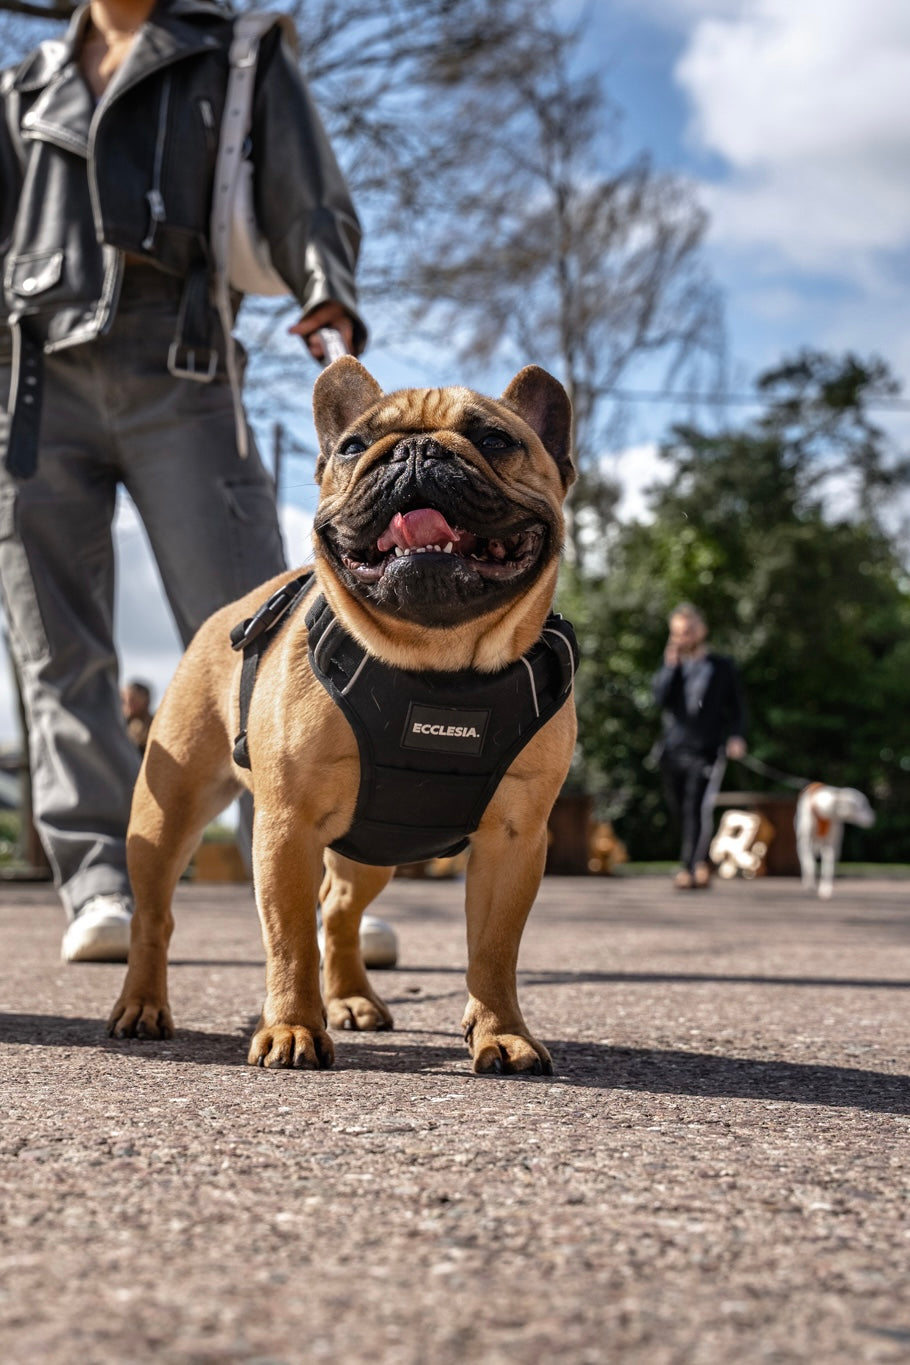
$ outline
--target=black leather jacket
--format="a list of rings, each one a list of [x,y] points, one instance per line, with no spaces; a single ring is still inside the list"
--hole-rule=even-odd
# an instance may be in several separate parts
[[[213,0],[161,0],[97,106],[74,59],[88,18],[88,6],[78,9],[63,39],[47,41],[0,78],[0,264],[3,270],[3,321],[26,332],[46,352],[87,341],[107,330],[116,309],[125,251],[148,259],[181,279],[205,277],[209,263],[208,235],[217,141],[226,89],[232,14]],[[276,26],[262,40],[257,78],[252,133],[256,212],[274,263],[305,312],[330,299],[339,301],[355,320],[355,342],[366,335],[356,310],[354,275],[361,231],[342,176],[294,59]]]

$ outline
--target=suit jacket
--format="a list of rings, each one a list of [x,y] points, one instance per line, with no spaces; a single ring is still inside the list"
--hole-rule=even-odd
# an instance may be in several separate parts
[[[686,750],[707,756],[714,756],[731,735],[745,736],[746,726],[745,702],[739,675],[733,660],[726,656],[709,652],[705,659],[710,668],[699,696],[687,699],[683,666],[664,666],[655,674],[653,687],[655,700],[662,709],[663,740],[662,752]]]

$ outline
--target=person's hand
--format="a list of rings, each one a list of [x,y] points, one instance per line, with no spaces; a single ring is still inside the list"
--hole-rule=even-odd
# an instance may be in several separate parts
[[[299,321],[288,329],[289,333],[300,336],[310,353],[317,361],[322,362],[325,358],[323,345],[317,334],[324,327],[332,328],[339,332],[349,354],[353,354],[353,322],[340,303],[329,301],[299,319]]]
[[[668,667],[675,667],[679,661],[679,649],[676,643],[671,640],[667,643],[664,652],[664,664]]]
[[[745,755],[747,751],[747,745],[745,740],[739,736],[732,736],[727,740],[726,747],[726,753],[728,758],[736,760],[742,759]]]

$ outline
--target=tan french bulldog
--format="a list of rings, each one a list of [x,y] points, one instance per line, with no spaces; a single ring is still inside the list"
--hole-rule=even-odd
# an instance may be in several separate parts
[[[231,630],[296,579],[288,572],[211,617],[190,644],[156,715],[135,793],[128,836],[128,863],[136,903],[127,975],[108,1027],[114,1037],[161,1038],[173,1035],[166,980],[173,892],[207,824],[246,786],[255,796],[252,871],[266,954],[266,1000],[248,1053],[250,1063],[273,1067],[327,1068],[335,1055],[328,1028],[389,1029],[392,1017],[368,979],[359,951],[359,918],[395,871],[385,853],[365,862],[355,838],[366,792],[374,803],[366,848],[375,850],[387,818],[390,849],[397,848],[396,808],[412,805],[404,762],[435,762],[434,745],[458,772],[443,779],[454,809],[487,745],[505,728],[498,703],[408,709],[406,731],[385,736],[395,751],[383,771],[400,795],[386,804],[369,765],[375,739],[357,735],[347,707],[366,666],[394,689],[400,681],[444,689],[448,681],[491,689],[507,678],[540,709],[535,682],[550,657],[535,661],[548,634],[554,658],[566,644],[547,628],[564,531],[562,503],[575,474],[570,453],[571,406],[560,384],[537,366],[522,369],[497,402],[462,387],[384,393],[358,361],[345,356],[322,372],[313,391],[321,496],[314,526],[316,573],[261,651],[246,716],[240,705],[241,654],[231,643]],[[475,1072],[551,1072],[550,1054],[531,1034],[519,1009],[516,972],[521,935],[545,868],[548,815],[569,768],[576,732],[570,681],[527,742],[521,741],[464,832],[470,841],[466,886],[468,1000],[462,1024]],[[325,932],[322,994],[316,925],[320,902]],[[330,685],[317,672],[343,668],[346,648],[355,662]],[[244,731],[248,769],[234,758],[237,731]],[[331,624],[313,649],[314,611]]]

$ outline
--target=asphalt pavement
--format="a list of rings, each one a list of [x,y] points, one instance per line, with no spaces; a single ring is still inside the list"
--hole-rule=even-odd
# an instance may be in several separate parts
[[[667,1365],[738,1362],[907,1362],[910,1350],[910,881],[839,879],[832,902],[810,899],[788,878],[718,885],[706,893],[674,893],[663,877],[546,878],[523,940],[520,981],[526,1018],[554,1054],[554,1078],[474,1078],[459,1032],[465,958],[460,882],[394,881],[376,907],[400,932],[400,966],[374,976],[395,1014],[395,1033],[336,1035],[336,1067],[323,1073],[268,1072],[245,1065],[246,1043],[262,999],[263,954],[248,886],[183,885],[178,894],[170,983],[178,1036],[160,1044],[107,1040],[102,1023],[119,990],[123,967],[59,962],[63,917],[48,886],[0,886],[0,1358],[7,1365],[222,1365],[278,1365],[330,1361],[431,1365],[620,1362]]]

